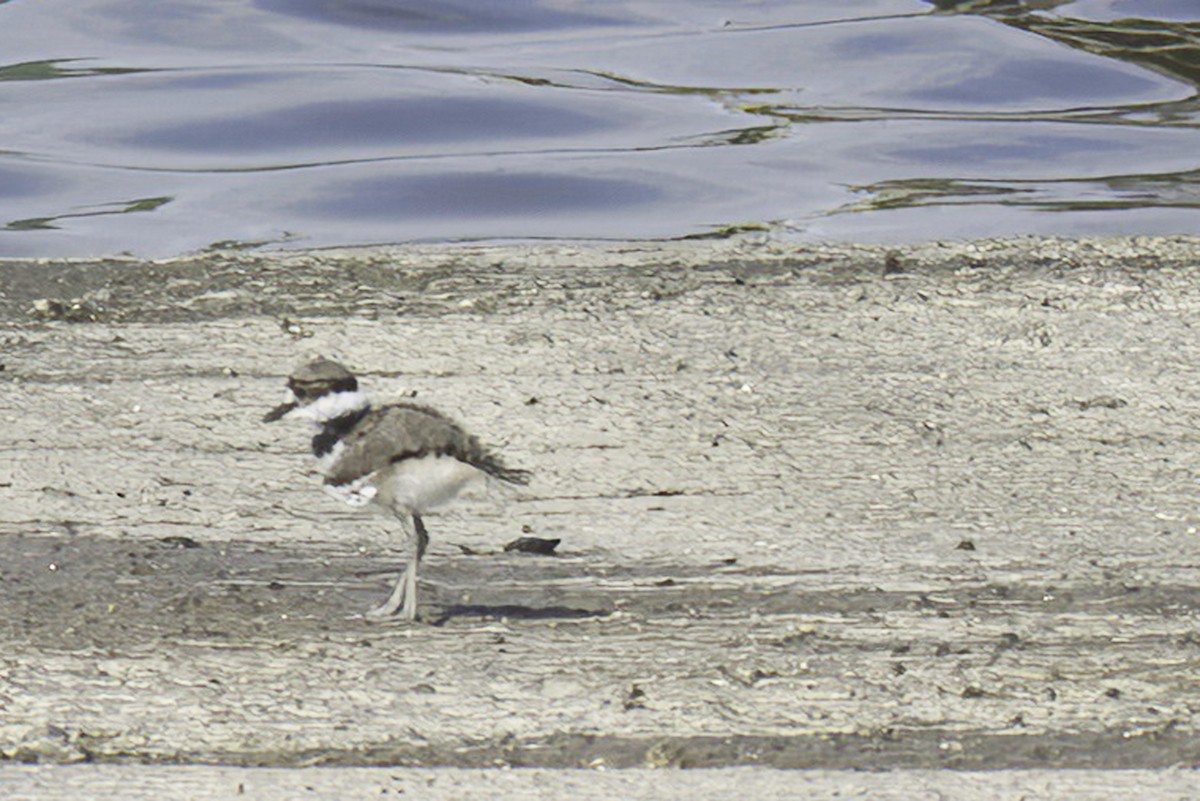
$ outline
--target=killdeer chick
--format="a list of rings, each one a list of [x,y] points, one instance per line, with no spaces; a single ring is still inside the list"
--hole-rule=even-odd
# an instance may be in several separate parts
[[[506,467],[500,459],[440,412],[419,404],[400,402],[375,407],[359,389],[355,376],[340,363],[320,357],[298,368],[286,382],[291,398],[264,416],[264,422],[296,418],[310,420],[316,427],[312,447],[327,490],[353,506],[372,503],[397,516],[404,532],[407,566],[385,603],[366,613],[370,618],[399,614],[412,621],[417,617],[417,571],[429,539],[421,515],[453,498],[472,481],[487,476],[512,484],[528,484],[531,473]]]

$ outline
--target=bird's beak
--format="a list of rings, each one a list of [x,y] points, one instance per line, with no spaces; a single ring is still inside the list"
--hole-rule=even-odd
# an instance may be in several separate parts
[[[295,401],[291,401],[282,404],[274,408],[263,417],[262,422],[267,423],[273,422],[279,420],[298,407],[299,403]]]

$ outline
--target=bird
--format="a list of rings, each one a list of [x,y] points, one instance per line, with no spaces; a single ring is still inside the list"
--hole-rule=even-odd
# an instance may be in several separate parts
[[[360,390],[356,376],[342,364],[321,355],[297,367],[287,379],[287,400],[264,415],[263,423],[286,419],[310,420],[316,432],[310,445],[326,490],[352,506],[363,507],[371,504],[398,518],[404,535],[406,564],[387,600],[364,615],[376,619],[398,615],[412,622],[417,619],[417,573],[429,540],[423,514],[448,502],[470,484],[487,476],[512,485],[527,485],[532,477],[530,471],[512,468],[450,418],[430,406],[402,401],[377,406]]]

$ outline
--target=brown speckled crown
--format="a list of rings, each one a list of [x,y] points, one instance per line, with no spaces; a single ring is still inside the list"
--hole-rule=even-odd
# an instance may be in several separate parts
[[[322,357],[317,358],[296,369],[288,380],[287,386],[301,402],[309,402],[332,392],[355,391],[358,386],[355,376],[346,368],[338,362]]]

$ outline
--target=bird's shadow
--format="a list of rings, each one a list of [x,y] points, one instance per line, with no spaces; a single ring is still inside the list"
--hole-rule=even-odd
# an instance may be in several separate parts
[[[429,625],[440,626],[455,618],[500,618],[530,620],[545,620],[601,618],[611,615],[611,610],[599,610],[560,606],[535,607],[516,604],[459,604],[443,607],[438,615],[429,619]]]

